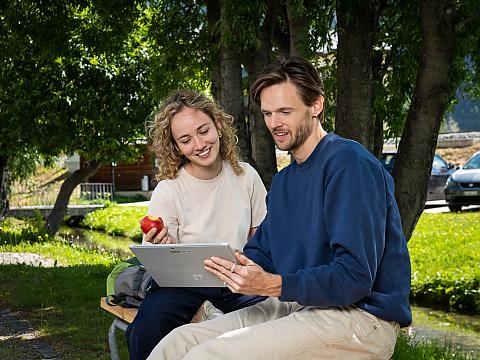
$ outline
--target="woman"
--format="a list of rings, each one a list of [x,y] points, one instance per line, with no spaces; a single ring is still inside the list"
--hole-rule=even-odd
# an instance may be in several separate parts
[[[149,135],[153,140],[153,147],[158,163],[157,185],[152,195],[148,212],[152,216],[161,216],[166,226],[155,238],[155,228],[144,236],[144,242],[157,243],[176,243],[227,242],[232,248],[241,249],[263,220],[266,210],[265,201],[266,191],[258,174],[250,165],[239,161],[238,151],[235,145],[237,139],[232,126],[233,118],[225,113],[216,103],[200,93],[192,91],[182,91],[173,94],[163,103],[147,127]],[[265,298],[231,293],[228,288],[161,288],[157,288],[148,294],[140,307],[134,322],[128,327],[126,332],[131,359],[146,359],[158,342],[173,329],[189,322],[205,300],[209,300],[214,306],[226,313],[257,303]]]

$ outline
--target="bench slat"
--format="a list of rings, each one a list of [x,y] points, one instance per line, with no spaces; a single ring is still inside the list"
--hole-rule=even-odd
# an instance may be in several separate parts
[[[112,313],[112,314],[128,323],[131,323],[134,319],[137,313],[138,308],[127,308],[119,306],[112,306],[107,304],[106,301],[106,297],[102,297],[100,303],[101,308],[102,308],[108,312]]]

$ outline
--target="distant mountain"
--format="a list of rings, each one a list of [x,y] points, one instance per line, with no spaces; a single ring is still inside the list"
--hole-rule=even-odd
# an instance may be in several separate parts
[[[454,108],[453,111],[446,114],[446,120],[442,125],[439,133],[465,132],[468,131],[480,131],[480,100],[474,101],[466,99],[459,95],[458,102]]]

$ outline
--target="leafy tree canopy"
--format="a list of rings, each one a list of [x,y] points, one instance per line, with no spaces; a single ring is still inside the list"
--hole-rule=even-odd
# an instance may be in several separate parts
[[[149,61],[147,51],[148,19],[146,11],[135,2],[127,1],[57,1],[35,2],[18,1],[2,2],[0,22],[0,44],[4,50],[0,56],[0,77],[2,84],[0,92],[0,115],[2,122],[0,154],[10,159],[26,149],[32,149],[47,157],[78,152],[91,162],[107,162],[130,156],[128,144],[132,144],[143,135],[143,122],[150,109],[151,103],[149,95],[147,70]]]

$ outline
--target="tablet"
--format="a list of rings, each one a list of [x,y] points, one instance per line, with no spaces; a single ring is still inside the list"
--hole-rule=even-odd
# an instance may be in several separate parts
[[[231,261],[237,263],[234,253],[230,246],[226,243],[204,243],[200,244],[152,244],[130,245],[131,250],[152,276],[159,286],[164,287],[225,287],[224,283],[216,276],[206,271],[203,263],[205,259],[215,256],[230,260]]]

